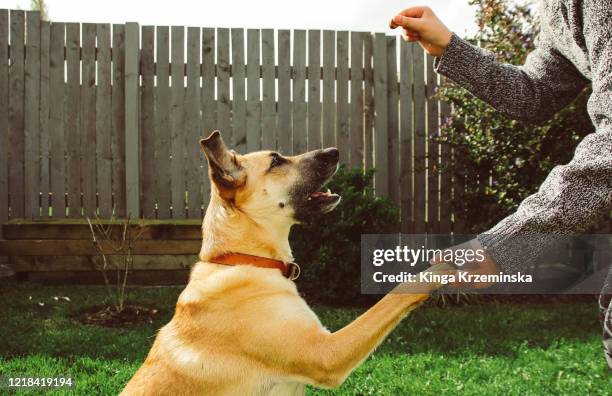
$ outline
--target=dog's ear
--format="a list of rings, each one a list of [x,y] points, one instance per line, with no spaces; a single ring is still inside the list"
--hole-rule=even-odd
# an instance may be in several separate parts
[[[228,200],[232,200],[234,196],[235,190],[242,186],[246,181],[246,170],[237,162],[236,153],[232,150],[228,150],[221,136],[220,132],[217,130],[212,132],[208,138],[200,140],[201,147],[208,160],[210,177],[217,187],[222,198]]]

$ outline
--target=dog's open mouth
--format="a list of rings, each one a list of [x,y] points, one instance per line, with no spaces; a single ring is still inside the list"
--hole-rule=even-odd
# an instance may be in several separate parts
[[[340,203],[341,197],[337,194],[331,192],[329,188],[326,192],[318,191],[314,192],[309,195],[307,199],[308,201],[308,205],[314,209],[319,210],[324,212],[328,212],[332,210]]]
[[[332,178],[339,168],[338,164],[339,154],[337,150],[333,149],[318,150],[310,153],[308,157],[302,160],[301,176],[296,182],[291,192],[291,203],[294,210],[294,218],[300,222],[306,222],[312,219],[312,215],[318,213],[328,213],[337,207],[341,200],[340,195],[333,193],[329,188],[325,187]]]

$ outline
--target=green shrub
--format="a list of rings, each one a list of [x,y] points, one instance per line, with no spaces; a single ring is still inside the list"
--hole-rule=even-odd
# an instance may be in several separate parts
[[[473,233],[485,231],[506,216],[514,212],[522,200],[536,191],[554,165],[568,163],[578,142],[587,134],[594,131],[586,110],[586,104],[589,92],[584,92],[551,120],[541,125],[528,125],[512,120],[473,96],[466,90],[450,82],[440,88],[439,97],[454,104],[454,112],[449,123],[443,130],[442,142],[449,144],[454,149],[456,164],[453,170],[454,176],[464,181],[465,189],[456,209],[466,226],[466,231]],[[530,5],[520,5],[502,0],[471,0],[471,4],[477,6],[477,20],[479,31],[471,41],[497,54],[499,61],[519,65],[534,48],[534,40],[537,33],[537,21],[532,14]]]
[[[370,170],[364,173],[362,169],[349,169],[341,167],[330,183],[329,188],[343,197],[338,207],[330,213],[313,216],[311,221],[294,227],[290,238],[296,262],[301,265],[302,274],[298,280],[300,289],[309,299],[330,304],[359,304],[372,300],[367,296],[362,296],[360,290],[360,248],[361,234],[398,232],[398,209],[388,200],[374,195],[371,187],[374,171]]]

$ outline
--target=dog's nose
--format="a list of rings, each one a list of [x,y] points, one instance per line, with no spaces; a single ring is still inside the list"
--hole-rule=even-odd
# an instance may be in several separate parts
[[[329,148],[321,150],[315,155],[315,159],[329,163],[333,163],[338,162],[339,158],[339,150],[336,148]]]

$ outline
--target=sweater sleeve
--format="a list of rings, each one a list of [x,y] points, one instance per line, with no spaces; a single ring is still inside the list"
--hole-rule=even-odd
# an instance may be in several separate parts
[[[612,207],[612,28],[612,11],[605,1],[593,1],[583,7],[585,25],[583,29],[585,42],[591,66],[593,91],[588,104],[589,114],[596,128],[596,132],[586,136],[578,146],[571,162],[566,165],[555,167],[541,186],[538,192],[524,200],[516,212],[503,220],[487,233],[479,235],[478,239],[493,258],[503,269],[513,271],[524,268],[532,263],[547,244],[553,234],[562,234],[580,231],[604,216],[608,216]],[[533,96],[527,93],[527,100]],[[506,104],[506,100],[499,100]]]
[[[499,63],[493,53],[473,45],[453,34],[446,50],[442,56],[435,59],[435,67],[437,72],[449,78],[464,87],[474,95],[512,118],[526,122],[542,122],[550,118],[578,95],[588,82],[569,61],[548,45],[540,41],[536,49],[530,53],[523,67]]]

